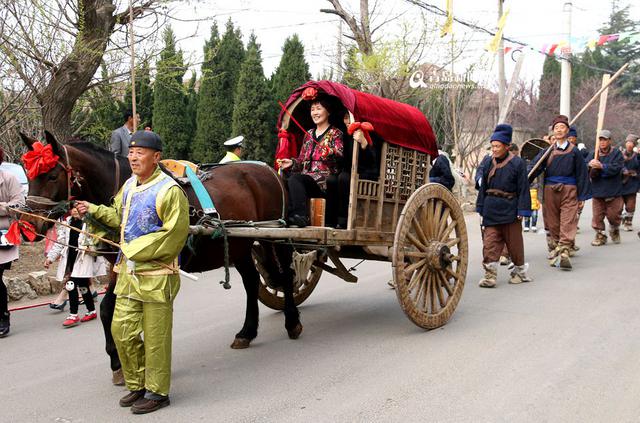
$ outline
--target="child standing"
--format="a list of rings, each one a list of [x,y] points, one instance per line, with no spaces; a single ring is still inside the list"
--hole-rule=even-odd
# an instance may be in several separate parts
[[[540,203],[538,197],[538,184],[533,182],[530,188],[531,204],[532,213],[530,217],[525,217],[524,222],[524,232],[529,232],[529,230],[535,233],[537,232],[537,225],[538,211],[540,207]]]
[[[55,261],[60,258],[56,277],[58,281],[66,281],[65,287],[69,293],[70,315],[63,323],[63,327],[67,328],[75,326],[82,322],[86,322],[96,319],[97,315],[92,294],[89,288],[91,278],[107,274],[104,259],[94,254],[92,240],[83,234],[62,225],[57,226],[57,241],[49,252],[43,267],[48,268]],[[86,229],[80,219],[70,217],[62,221],[77,229]],[[88,312],[81,319],[78,315],[79,298],[78,289],[82,296]]]

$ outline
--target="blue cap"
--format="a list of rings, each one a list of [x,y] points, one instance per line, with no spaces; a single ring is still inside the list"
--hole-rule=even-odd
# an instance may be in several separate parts
[[[491,137],[491,141],[497,141],[501,142],[505,144],[510,144],[512,140],[512,133],[513,131],[511,125],[505,124],[498,124],[495,129]]]
[[[568,137],[576,137],[577,139],[577,130],[575,126],[570,126],[568,134]]]
[[[145,130],[139,130],[134,133],[131,137],[129,145],[129,148],[134,147],[141,147],[153,149],[158,151],[162,151],[162,142],[159,136],[155,133],[151,131]]]

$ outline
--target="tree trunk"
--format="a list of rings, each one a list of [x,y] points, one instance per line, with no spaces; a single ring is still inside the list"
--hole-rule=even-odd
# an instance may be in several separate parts
[[[78,5],[79,23],[78,34],[72,50],[68,56],[62,61],[53,74],[51,80],[39,97],[42,109],[43,125],[45,129],[51,132],[59,139],[67,139],[71,134],[71,114],[77,100],[85,91],[96,72],[100,64],[116,22],[117,17],[114,13],[116,8],[112,0],[80,0]]]

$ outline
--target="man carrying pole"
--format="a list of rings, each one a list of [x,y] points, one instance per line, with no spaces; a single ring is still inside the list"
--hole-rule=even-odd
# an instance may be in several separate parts
[[[547,149],[539,153],[532,163],[533,170],[529,175],[529,181],[533,180],[544,171],[544,194],[543,215],[547,237],[550,265],[567,270],[572,268],[570,258],[574,244],[577,230],[579,202],[587,200],[591,197],[591,191],[586,164],[579,150],[567,140],[569,129],[569,122],[567,117],[559,114],[552,122],[553,139],[554,143]],[[544,154],[550,149],[550,154]]]
[[[80,217],[89,212],[94,218],[106,225],[120,230],[121,255],[114,269],[118,276],[115,292],[117,297],[111,329],[122,364],[125,381],[130,393],[120,399],[119,406],[130,407],[134,415],[152,412],[169,405],[169,392],[171,375],[171,359],[173,302],[180,288],[177,258],[187,238],[189,227],[188,201],[184,193],[174,180],[161,171],[158,165],[161,157],[162,144],[159,136],[150,131],[138,131],[132,135],[129,147],[129,160],[134,175],[123,186],[116,196],[112,207],[95,205],[79,200],[75,209]]]
[[[624,204],[622,197],[622,171],[624,164],[624,160],[619,150],[611,147],[611,132],[605,129],[600,131],[598,135],[598,142],[593,153],[589,156],[589,172],[592,184],[593,195],[592,206],[593,211],[592,226],[596,233],[591,245],[600,246],[607,244],[607,236],[605,232],[605,215],[609,223],[610,228],[609,232],[612,242],[616,244],[620,243],[620,232],[621,216]]]

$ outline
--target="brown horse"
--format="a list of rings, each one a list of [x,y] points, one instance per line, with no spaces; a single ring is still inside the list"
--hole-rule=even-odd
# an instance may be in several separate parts
[[[47,143],[51,145],[54,153],[60,157],[59,162],[54,168],[30,181],[26,207],[41,214],[48,214],[58,206],[74,199],[87,201],[97,204],[110,204],[114,195],[131,174],[128,161],[91,143],[78,141],[64,145],[58,142],[53,135],[45,131]],[[203,182],[222,219],[248,221],[268,221],[282,218],[283,206],[286,202],[282,184],[277,174],[268,166],[255,163],[236,163],[213,168]],[[251,252],[254,241],[250,239],[228,238],[228,259],[241,275],[247,298],[245,320],[242,328],[236,335],[231,348],[246,348],[257,335],[259,315],[258,302],[259,274],[256,269]],[[291,249],[284,245],[263,245],[269,274],[273,280],[280,281],[285,295],[285,327],[291,340],[298,338],[302,330],[298,311],[293,300],[293,273],[291,269]],[[189,272],[203,272],[224,266],[224,239],[201,236],[190,241],[192,249],[185,247],[180,256],[182,270]],[[115,304],[115,276],[100,306],[100,312],[105,332],[107,353],[111,356],[111,367],[114,372],[121,367],[110,330]],[[196,224],[201,207],[193,189],[189,186],[182,186],[189,200],[191,215],[191,224]],[[39,220],[34,222],[38,233],[43,234],[51,225]],[[30,151],[35,140],[21,134],[23,140]]]

